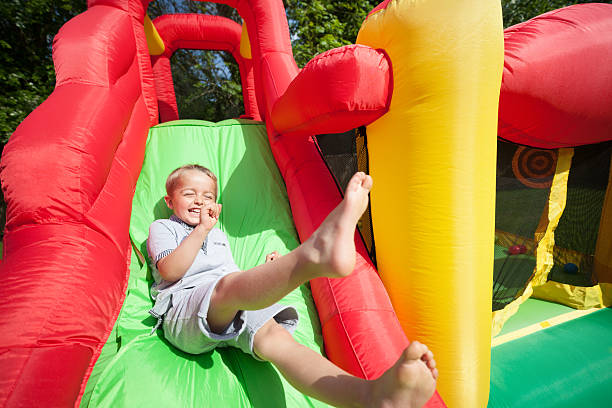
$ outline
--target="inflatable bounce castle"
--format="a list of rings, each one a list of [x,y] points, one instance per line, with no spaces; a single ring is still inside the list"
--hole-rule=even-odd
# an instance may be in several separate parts
[[[612,124],[612,4],[587,4],[560,9],[503,31],[500,4],[494,0],[386,0],[369,13],[354,44],[317,55],[300,71],[293,58],[286,15],[281,0],[224,0],[242,16],[243,25],[218,16],[169,14],[151,21],[146,13],[149,0],[88,0],[88,10],[66,23],[54,39],[53,52],[57,78],[54,92],[16,130],[3,152],[0,177],[8,208],[1,268],[0,406],[185,407],[299,407],[326,406],[294,390],[271,365],[257,361],[236,349],[219,349],[196,357],[175,349],[158,334],[150,335],[156,321],[148,315],[151,277],[145,248],[149,223],[170,214],[163,201],[165,176],[185,162],[206,165],[218,175],[223,212],[220,221],[241,269],[260,264],[273,249],[285,254],[308,237],[343,195],[320,151],[316,135],[329,137],[359,128],[367,134],[368,168],[376,183],[371,193],[371,217],[377,259],[356,230],[357,267],[348,279],[316,279],[283,299],[298,309],[301,323],[294,337],[354,375],[375,379],[392,365],[410,340],[419,340],[434,350],[440,373],[438,388],[427,407],[542,406],[604,406],[612,397],[611,313],[612,293],[612,194],[610,164]],[[224,50],[234,55],[240,69],[246,114],[217,123],[179,118],[170,69],[171,55],[178,49]],[[521,310],[552,309],[531,303],[532,294],[548,305],[576,307],[521,321]],[[589,241],[562,245],[561,237],[584,236],[570,231],[567,225],[588,224]],[[593,208],[587,221],[574,221],[582,208],[577,197],[587,197]]]

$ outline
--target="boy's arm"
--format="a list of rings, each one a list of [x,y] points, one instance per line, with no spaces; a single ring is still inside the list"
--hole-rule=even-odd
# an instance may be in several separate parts
[[[178,246],[175,250],[157,261],[157,269],[161,277],[168,282],[175,282],[181,279],[193,263],[208,234],[212,229],[218,220],[222,205],[214,203],[210,203],[204,205],[201,209],[200,218],[200,222],[193,230]]]
[[[163,279],[169,282],[174,282],[181,279],[193,263],[199,250],[202,246],[204,241],[210,230],[201,224],[199,224],[194,229],[180,244],[173,252],[157,261],[157,269]]]

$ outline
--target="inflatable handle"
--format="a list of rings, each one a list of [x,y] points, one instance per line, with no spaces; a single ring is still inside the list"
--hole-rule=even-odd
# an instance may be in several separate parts
[[[314,57],[300,72],[290,84],[287,90],[278,100],[273,107],[271,119],[276,131],[285,135],[305,135],[335,133],[341,133],[370,123],[387,112],[392,93],[392,83],[390,63],[385,53],[362,45],[350,45],[325,52]]]

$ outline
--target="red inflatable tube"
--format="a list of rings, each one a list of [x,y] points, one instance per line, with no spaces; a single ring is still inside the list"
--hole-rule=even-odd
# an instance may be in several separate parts
[[[350,45],[331,50],[316,56],[304,67],[291,83],[285,92],[274,105],[271,116],[272,124],[277,132],[286,135],[302,136],[315,134],[338,133],[371,123],[388,111],[392,93],[392,73],[389,60],[385,53],[362,45]]]
[[[108,0],[103,7],[90,2],[90,9],[67,23],[55,38],[54,57],[57,73],[56,90],[18,128],[4,149],[0,174],[7,204],[7,222],[4,239],[4,260],[0,266],[3,282],[0,289],[0,363],[0,406],[68,406],[77,404],[91,370],[112,328],[121,307],[127,283],[130,252],[128,233],[132,195],[142,162],[148,128],[154,125],[157,113],[149,59],[142,23],[144,10],[144,5],[122,3],[117,7],[108,7]]]
[[[515,143],[541,148],[552,148],[567,147],[604,142],[612,139],[612,53],[612,4],[579,4],[550,12],[505,30],[505,58],[499,108],[499,121],[498,136]]]
[[[236,9],[247,25],[253,63],[258,108],[263,120],[268,123],[269,116],[275,102],[285,91],[289,84],[298,73],[298,69],[294,59],[290,42],[290,35],[284,8],[281,0],[221,0],[214,2],[228,5]]]
[[[155,19],[153,23],[164,43],[165,49],[162,55],[151,57],[155,79],[155,85],[159,102],[159,114],[162,122],[179,119],[170,65],[170,58],[177,49],[217,50],[230,52],[238,64],[241,76],[245,113],[245,117],[261,120],[256,102],[251,59],[243,58],[240,52],[241,26],[232,20],[223,17],[197,14],[179,14],[175,15],[165,15]]]

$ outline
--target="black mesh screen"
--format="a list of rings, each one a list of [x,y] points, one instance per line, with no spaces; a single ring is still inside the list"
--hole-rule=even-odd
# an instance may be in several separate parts
[[[511,302],[524,291],[534,272],[536,264],[535,250],[546,228],[547,212],[547,204],[556,166],[557,150],[548,150],[534,149],[498,140],[497,161],[495,242],[494,263],[493,311],[501,309]]]
[[[353,174],[358,171],[362,171],[368,174],[369,172],[366,131],[365,127],[361,127],[344,133],[336,134],[322,134],[315,137],[319,150],[328,168],[334,177],[339,190],[344,194],[345,189],[348,182]],[[358,228],[366,246],[371,259],[376,264],[372,225],[371,218],[370,205],[358,223]]]
[[[559,151],[536,149],[499,140],[498,145],[495,254],[493,300],[493,311],[501,309],[521,294],[534,273],[536,264],[535,250],[548,225],[548,202]],[[597,283],[593,273],[593,261],[602,210],[609,177],[612,142],[578,147],[574,151],[568,177],[565,209],[554,232],[553,265],[547,280],[578,286],[591,286]]]
[[[593,262],[601,214],[608,182],[610,167],[610,157],[612,149],[612,143],[609,142],[595,145],[575,147],[568,179],[566,206],[555,233],[555,247],[553,253],[554,264],[548,280],[579,286],[592,286],[597,283],[593,273]]]

